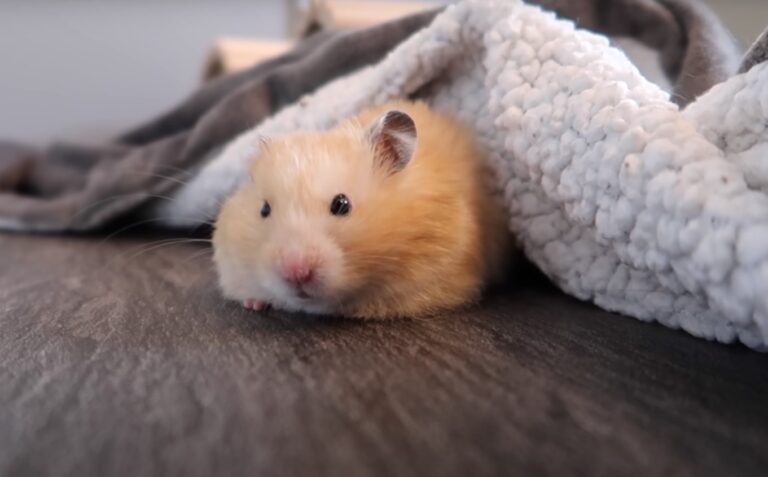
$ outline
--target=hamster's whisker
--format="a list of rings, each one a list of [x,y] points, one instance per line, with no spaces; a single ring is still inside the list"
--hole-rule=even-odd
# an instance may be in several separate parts
[[[97,206],[107,202],[117,200],[124,197],[131,195],[133,195],[129,193],[124,194],[118,194],[110,196],[88,204],[79,208],[70,218],[71,221],[77,218],[91,209]]]
[[[84,214],[94,208],[105,203],[134,195],[136,193],[127,193],[123,194],[116,194],[91,203],[78,209],[69,219],[73,220]],[[172,203],[178,204],[182,204],[178,198],[159,194],[144,194],[144,197],[165,200]],[[206,223],[210,223],[211,219],[202,217],[210,215],[205,211],[197,209],[202,218],[191,218],[194,221],[201,224]],[[217,199],[213,199],[219,209],[223,205],[221,201]]]
[[[123,194],[115,194],[93,202],[81,207],[72,215],[70,219],[74,219],[87,212],[97,206],[126,197],[133,195],[135,193],[127,193]],[[164,198],[172,201],[173,199],[167,198],[169,197],[156,197],[158,198]],[[154,197],[156,196],[148,196],[150,197]]]
[[[166,169],[173,172],[177,172],[181,174],[185,174],[191,177],[195,176],[198,172],[194,170],[186,169],[180,167],[167,164],[160,164],[158,167],[161,169]]]
[[[173,238],[154,241],[144,244],[138,246],[120,253],[106,260],[102,266],[96,268],[93,273],[97,273],[109,269],[117,265],[120,260],[125,258],[131,260],[143,254],[151,251],[155,249],[178,244],[190,243],[211,243],[210,239],[182,238]],[[211,247],[205,247],[204,251],[210,251]],[[104,241],[102,245],[107,244]]]
[[[141,255],[167,246],[192,243],[210,243],[211,241],[207,239],[166,239],[162,240],[154,241],[140,247],[138,251],[134,251],[131,255],[124,259],[130,261]],[[116,260],[125,256],[129,252],[126,252],[116,257]]]
[[[112,232],[105,237],[96,244],[96,247],[103,247],[109,240],[122,233],[134,228],[151,223],[162,222],[165,218],[155,217],[130,223]],[[200,221],[200,225],[206,225],[213,226],[214,222],[208,220]]]
[[[170,181],[183,186],[188,184],[188,182],[181,179],[175,177],[157,173],[137,171],[131,171],[131,173],[135,175],[139,175],[149,177],[153,177],[162,179]]]
[[[165,195],[157,194],[151,194],[146,196],[148,197],[165,200],[171,203],[182,204],[179,198]],[[196,222],[203,223],[210,223],[213,219],[204,219],[199,217],[197,218],[191,217],[190,219]],[[212,202],[216,203],[218,210],[223,206],[223,202],[218,199],[214,197],[211,197]],[[209,214],[207,212],[200,209],[199,203],[197,211],[202,216],[206,216]]]
[[[109,240],[113,238],[119,234],[129,230],[136,227],[150,223],[156,222],[164,220],[163,218],[152,218],[131,223],[111,233],[105,237],[96,245],[97,247],[102,246]]]
[[[181,265],[185,265],[192,261],[196,261],[202,258],[212,259],[212,251],[208,247],[204,249],[193,253],[191,255],[181,262]]]

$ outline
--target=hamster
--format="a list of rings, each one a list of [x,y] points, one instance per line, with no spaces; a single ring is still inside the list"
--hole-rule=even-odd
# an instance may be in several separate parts
[[[264,140],[262,150],[251,166],[251,180],[225,202],[215,224],[213,240],[214,259],[224,297],[241,301],[246,308],[260,310],[270,306],[279,309],[366,319],[375,319],[430,315],[477,301],[485,287],[505,275],[512,255],[512,242],[503,208],[488,180],[485,157],[468,129],[450,117],[432,110],[425,103],[400,101],[372,108],[326,132],[300,132]]]

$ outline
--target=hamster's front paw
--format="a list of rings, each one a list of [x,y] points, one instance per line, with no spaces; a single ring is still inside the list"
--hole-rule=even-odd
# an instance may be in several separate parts
[[[269,304],[264,301],[253,299],[246,299],[243,303],[243,307],[248,310],[255,311],[263,311],[269,308]]]

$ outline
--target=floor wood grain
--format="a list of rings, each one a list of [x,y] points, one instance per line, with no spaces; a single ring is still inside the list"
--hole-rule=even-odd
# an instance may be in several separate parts
[[[711,344],[672,330],[607,313],[559,293],[538,277],[493,293],[482,306],[431,320],[365,324],[271,313],[259,318],[219,299],[205,244],[159,244],[165,237],[132,236],[104,241],[101,237],[55,237],[0,235],[0,475],[132,476],[137,475],[403,476],[573,475],[764,475],[768,464],[768,357],[740,347]]]

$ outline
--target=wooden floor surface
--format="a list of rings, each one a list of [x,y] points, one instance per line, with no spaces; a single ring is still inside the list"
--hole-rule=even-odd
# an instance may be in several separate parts
[[[258,317],[221,301],[216,291],[205,244],[154,244],[158,237],[119,238],[0,235],[0,476],[52,475],[101,476],[353,475],[358,476],[614,475],[764,475],[768,466],[768,355],[694,339],[683,333],[608,313],[560,294],[540,278],[529,279],[491,295],[481,307],[430,320],[365,324],[274,313]]]

